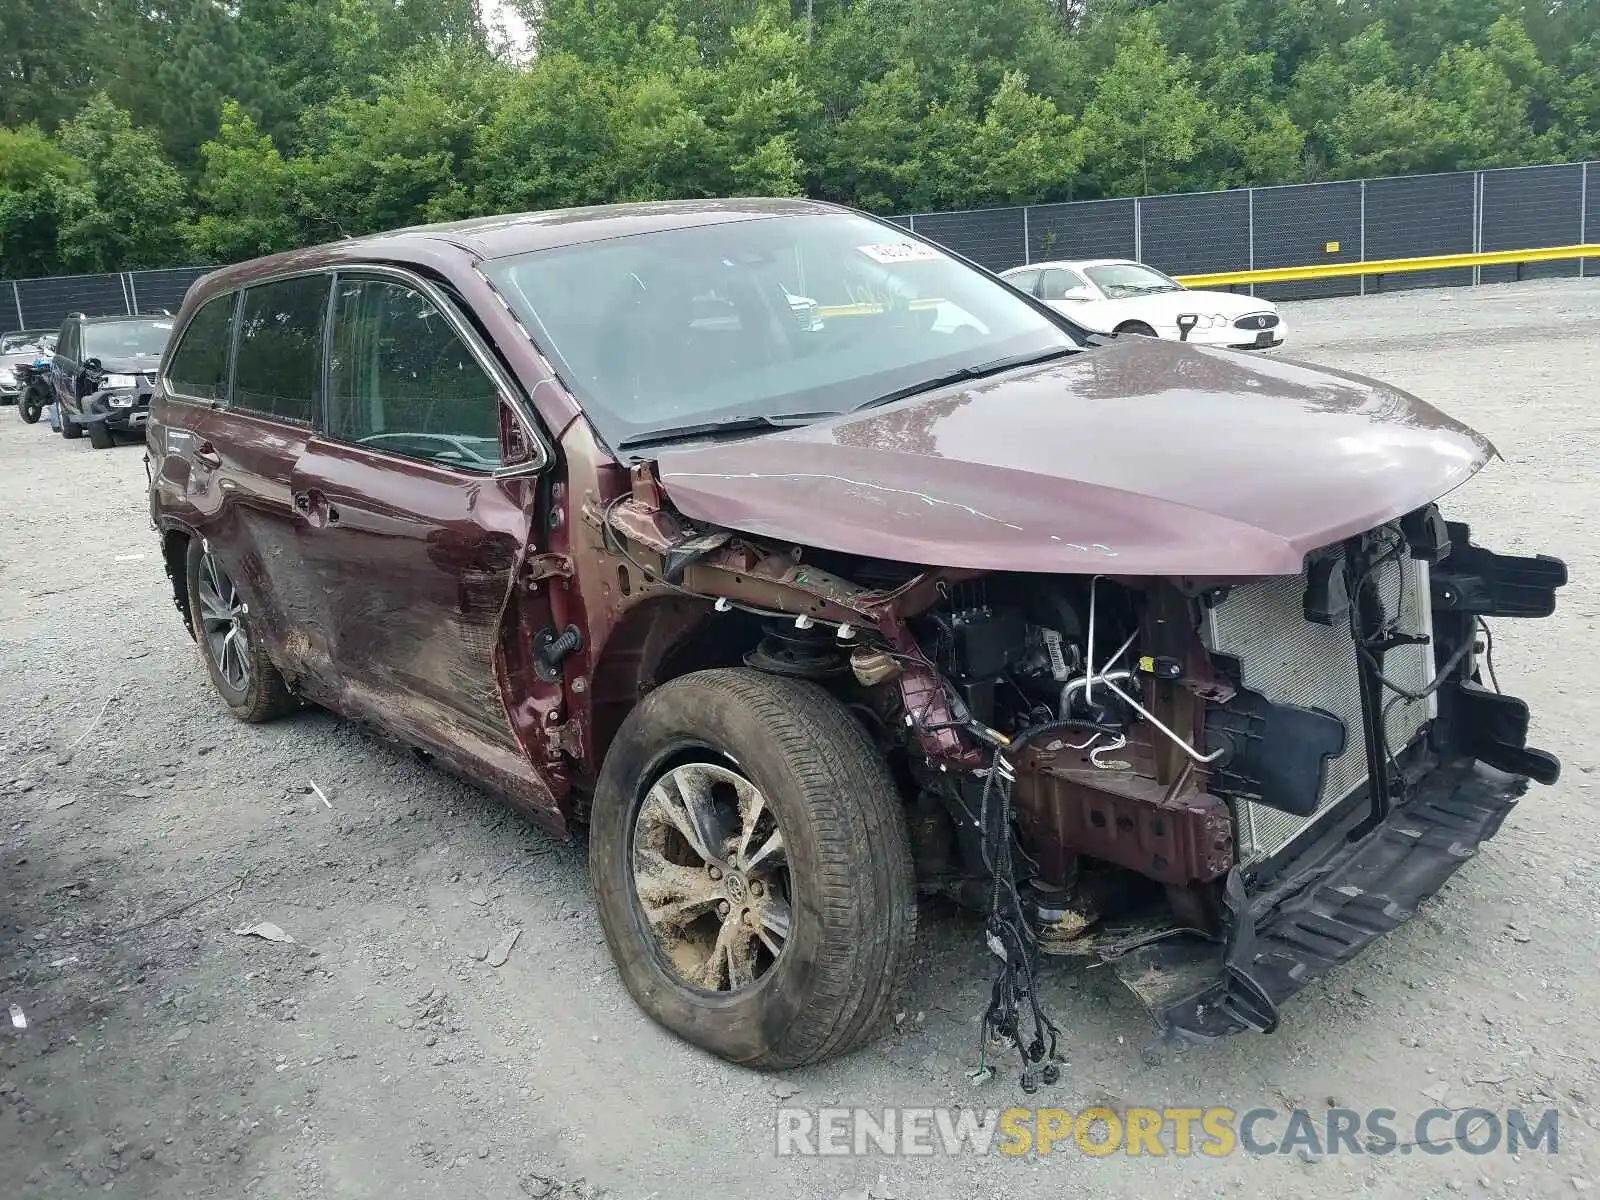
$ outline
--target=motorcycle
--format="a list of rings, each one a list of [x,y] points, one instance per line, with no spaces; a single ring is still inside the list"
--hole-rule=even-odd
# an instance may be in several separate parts
[[[31,424],[37,423],[48,407],[54,406],[55,400],[49,376],[51,361],[48,355],[42,355],[17,373],[22,387],[18,400],[19,415],[24,423]]]

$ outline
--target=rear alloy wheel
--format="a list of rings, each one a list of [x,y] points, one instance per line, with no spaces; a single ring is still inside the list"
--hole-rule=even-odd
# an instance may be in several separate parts
[[[267,721],[291,711],[298,704],[253,631],[249,609],[227,572],[199,538],[190,541],[187,559],[187,577],[194,630],[214,686],[235,718],[252,723]]]
[[[916,914],[911,860],[901,803],[886,766],[855,719],[831,695],[814,685],[744,669],[718,669],[683,676],[650,692],[625,719],[603,763],[591,813],[590,862],[603,929],[626,987],[647,1014],[685,1039],[729,1060],[757,1067],[788,1068],[825,1059],[860,1046],[880,1030],[904,985],[911,960]]]

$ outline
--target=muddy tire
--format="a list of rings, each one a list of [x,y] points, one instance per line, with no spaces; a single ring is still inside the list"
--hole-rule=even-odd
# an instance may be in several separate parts
[[[91,446],[96,449],[109,449],[115,447],[115,436],[111,430],[104,421],[98,421],[88,425],[88,436]]]
[[[194,633],[214,686],[232,716],[249,724],[268,721],[291,712],[300,705],[269,657],[255,629],[247,607],[220,564],[208,556],[201,538],[190,538],[187,554],[186,577]]]
[[[848,1052],[877,1035],[902,991],[911,963],[916,917],[912,863],[901,803],[886,766],[855,719],[831,696],[812,684],[741,669],[718,669],[683,676],[649,693],[625,720],[604,761],[591,813],[590,867],[604,933],[628,991],[648,1015],[684,1039],[730,1061],[761,1068],[793,1068]],[[678,839],[676,861],[665,864],[657,838]],[[697,969],[689,934],[712,949]],[[734,948],[740,936],[750,939],[752,971]],[[674,892],[665,893],[655,864],[669,875]],[[729,938],[725,968],[715,951]],[[697,834],[700,853],[678,829]],[[694,914],[695,924],[677,924],[682,914]],[[676,825],[660,819],[670,806]]]
[[[76,440],[83,436],[83,428],[72,420],[65,407],[58,402],[58,418],[60,425],[60,432],[62,437],[69,440]]]
[[[20,419],[26,424],[36,424],[40,419],[43,412],[44,402],[34,390],[28,388],[18,400],[18,410]]]

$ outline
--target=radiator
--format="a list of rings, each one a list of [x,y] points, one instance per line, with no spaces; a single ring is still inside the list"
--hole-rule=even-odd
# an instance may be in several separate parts
[[[1368,773],[1355,644],[1347,623],[1325,626],[1306,620],[1302,603],[1308,580],[1303,576],[1269,578],[1235,587],[1224,602],[1209,610],[1204,635],[1208,648],[1239,660],[1244,685],[1274,702],[1322,709],[1342,719],[1348,732],[1344,752],[1328,760],[1317,808],[1308,818],[1245,800],[1235,801],[1237,858],[1246,866],[1273,855],[1368,781]],[[1432,636],[1427,563],[1404,556],[1379,567],[1378,588],[1388,617],[1395,619],[1399,633]],[[1404,702],[1385,689],[1382,702],[1389,710],[1386,725],[1389,748],[1397,755],[1416,738],[1435,713],[1434,701]],[[1432,679],[1432,648],[1428,645],[1402,645],[1386,653],[1383,673],[1401,687],[1419,691]]]

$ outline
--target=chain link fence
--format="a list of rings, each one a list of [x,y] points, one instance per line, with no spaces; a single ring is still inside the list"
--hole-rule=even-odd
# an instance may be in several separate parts
[[[891,219],[995,271],[1051,259],[1132,258],[1178,275],[1572,245],[1600,239],[1600,161],[1171,195],[906,215]],[[67,314],[154,313],[177,310],[192,283],[211,268],[190,267],[0,282],[0,328],[57,328]],[[1464,268],[1260,285],[1250,291],[1272,299],[1302,299],[1541,277],[1566,277],[1600,273],[1600,260],[1585,260]]]

